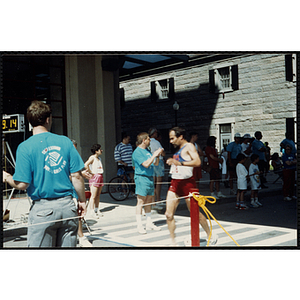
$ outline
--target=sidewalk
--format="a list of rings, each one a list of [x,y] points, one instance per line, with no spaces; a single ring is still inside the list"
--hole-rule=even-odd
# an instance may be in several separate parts
[[[9,220],[5,223],[3,223],[3,248],[27,248],[27,228],[26,224],[30,206],[30,202],[25,194],[15,194],[8,204],[8,200],[3,198],[3,210],[8,205],[7,209],[10,210],[10,215]],[[130,197],[124,201],[119,202],[112,199],[107,192],[101,195],[100,202],[100,209],[105,213],[105,217],[95,220],[88,219],[87,223],[94,230],[101,230],[104,220],[106,225],[109,224],[114,225],[119,222],[131,221],[135,213],[136,197]],[[282,186],[282,182],[280,178],[274,185],[273,183],[278,177],[273,173],[269,173],[267,177],[267,189],[263,189],[258,192],[261,197],[265,195],[277,195],[281,194]],[[217,200],[217,204],[221,205],[224,203],[235,203],[236,197],[235,195],[230,195],[230,188],[225,188],[223,183],[221,183],[220,188],[221,192],[227,197]],[[203,177],[200,181],[198,186],[200,193],[205,196],[210,196],[209,183],[209,174],[203,173]],[[114,243],[113,241],[105,240],[105,236],[101,239],[97,240],[97,247],[130,247],[130,245]],[[164,201],[166,199],[167,191],[170,184],[163,184],[162,188],[161,197]],[[186,210],[186,202],[181,200],[177,210],[179,211]],[[162,214],[162,211],[158,212],[152,209],[152,214]],[[249,200],[250,192],[247,192],[245,197],[247,201]],[[84,233],[88,233],[87,227],[84,224]]]

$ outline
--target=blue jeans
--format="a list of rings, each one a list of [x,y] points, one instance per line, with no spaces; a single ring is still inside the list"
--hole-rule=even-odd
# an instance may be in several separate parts
[[[75,204],[71,196],[51,200],[47,199],[34,200],[29,213],[28,224],[37,224],[45,222],[50,222],[45,224],[30,226],[28,228],[28,247],[76,247],[77,241],[78,220],[77,216],[78,216]],[[64,219],[66,218],[73,218],[69,220],[54,222],[56,220]]]

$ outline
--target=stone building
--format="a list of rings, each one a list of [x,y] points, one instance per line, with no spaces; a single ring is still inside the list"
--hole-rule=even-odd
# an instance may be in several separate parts
[[[262,142],[268,142],[272,152],[280,152],[279,144],[285,137],[286,130],[292,132],[296,140],[296,55],[291,53],[243,53],[223,54],[213,53],[202,55],[190,54],[188,62],[178,67],[156,70],[151,75],[130,76],[120,76],[121,105],[122,103],[121,116],[122,129],[130,134],[133,141],[139,132],[146,131],[154,125],[162,134],[162,143],[166,150],[171,150],[168,140],[168,130],[175,125],[183,127],[188,131],[196,131],[199,135],[199,145],[204,147],[208,136],[213,135],[217,137],[217,147],[219,151],[233,139],[234,134],[238,132],[242,134],[248,133],[254,136],[255,131],[261,131],[263,135]]]

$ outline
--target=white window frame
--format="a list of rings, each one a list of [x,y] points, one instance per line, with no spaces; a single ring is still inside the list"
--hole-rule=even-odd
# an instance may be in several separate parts
[[[231,124],[231,141],[235,140],[234,139],[235,129],[235,125],[236,121],[234,117],[232,118],[227,118],[215,120],[216,132],[216,147],[218,152],[220,153],[222,149],[222,146],[220,142],[220,125],[227,124]]]
[[[215,92],[221,93],[234,91],[233,90],[232,85],[232,69],[231,71],[232,65],[223,65],[215,67],[214,68],[214,76],[215,88]],[[229,74],[229,86],[224,88],[223,89],[222,81],[222,77],[220,73],[221,70],[227,68],[228,68]]]
[[[156,90],[158,95],[158,99],[161,100],[166,100],[168,99],[169,87],[169,80],[167,79],[163,79],[161,80],[157,80],[156,83]]]

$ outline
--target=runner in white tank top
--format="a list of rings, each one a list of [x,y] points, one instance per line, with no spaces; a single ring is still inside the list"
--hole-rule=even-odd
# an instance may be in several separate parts
[[[193,167],[197,167],[201,165],[200,157],[194,145],[186,141],[186,131],[179,127],[174,127],[169,132],[170,143],[180,148],[179,150],[173,157],[168,159],[166,163],[171,166],[172,181],[167,195],[166,210],[165,214],[167,219],[168,228],[170,232],[171,242],[172,245],[176,246],[175,235],[175,224],[174,215],[179,202],[178,197],[187,196],[191,188],[196,188],[196,183],[193,177]],[[205,231],[208,237],[210,233],[210,230],[205,216],[199,211],[199,222]],[[217,236],[211,238],[211,244],[215,244],[217,241]],[[189,198],[185,198],[188,209],[190,209],[190,202]]]

